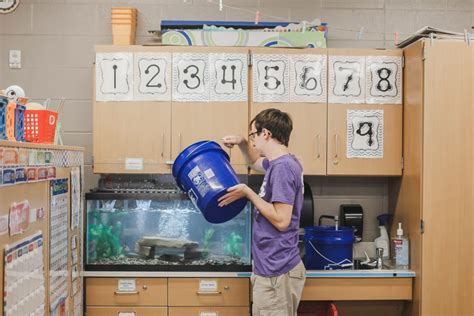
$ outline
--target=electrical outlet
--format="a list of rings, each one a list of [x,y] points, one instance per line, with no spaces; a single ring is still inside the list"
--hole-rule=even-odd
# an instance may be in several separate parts
[[[9,67],[12,69],[20,69],[21,67],[21,51],[19,50],[10,50],[9,53]]]

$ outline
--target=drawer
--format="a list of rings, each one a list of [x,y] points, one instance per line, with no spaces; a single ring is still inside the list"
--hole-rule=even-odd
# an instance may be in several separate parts
[[[170,307],[168,316],[246,316],[250,315],[249,307]]]
[[[87,306],[103,306],[124,305],[133,306],[137,305],[142,306],[167,306],[167,278],[86,278],[86,302]],[[119,282],[121,286],[119,287]]]
[[[86,316],[168,316],[168,311],[166,307],[86,307]]]
[[[168,281],[169,306],[249,306],[249,278],[170,278]]]

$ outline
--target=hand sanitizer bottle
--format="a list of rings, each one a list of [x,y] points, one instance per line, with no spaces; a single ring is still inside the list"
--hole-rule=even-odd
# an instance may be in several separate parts
[[[409,266],[409,240],[403,234],[402,224],[398,223],[397,233],[396,237],[392,238],[393,246],[393,252],[394,256],[395,268],[399,270],[407,270]]]

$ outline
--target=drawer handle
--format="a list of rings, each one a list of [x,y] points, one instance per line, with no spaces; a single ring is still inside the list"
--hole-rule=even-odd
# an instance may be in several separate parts
[[[197,291],[196,294],[199,295],[220,295],[223,293],[220,291]]]
[[[139,291],[116,291],[115,290],[114,295],[138,295],[139,293]]]

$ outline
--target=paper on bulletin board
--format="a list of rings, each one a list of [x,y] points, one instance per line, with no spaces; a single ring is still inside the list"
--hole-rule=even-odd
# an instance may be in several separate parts
[[[133,53],[96,53],[96,63],[95,67],[96,71],[96,101],[129,101],[133,99]]]
[[[134,53],[134,100],[151,101],[171,101],[171,53],[153,53]]]
[[[209,54],[191,53],[175,53],[172,55],[173,67],[172,82],[173,80],[172,100],[181,102],[200,101],[209,101]]]
[[[275,54],[255,54],[252,56],[253,62],[253,102],[289,102],[289,59],[287,55]]]
[[[247,90],[248,55],[246,54],[211,53],[209,56],[210,78],[210,101],[247,101]]]
[[[402,104],[402,56],[368,56],[366,59],[366,76],[367,80],[366,89],[366,103],[371,104]]]
[[[326,86],[327,82],[327,68],[326,55],[298,54],[290,55],[290,102],[303,102],[326,103],[327,94],[327,90]]]
[[[50,228],[49,266],[50,276],[49,274],[50,294],[50,310],[52,314],[56,313],[64,307],[64,301],[68,295],[67,279],[68,273],[68,269],[67,265],[68,259],[68,196],[69,189],[68,184],[68,178],[52,180],[50,185],[51,189],[50,222]]]
[[[365,103],[365,56],[329,56],[328,71],[328,78],[329,82],[328,89],[329,94],[328,99],[329,103]]]
[[[347,158],[383,158],[384,118],[384,111],[379,109],[377,110],[347,110]]]
[[[80,223],[81,209],[81,175],[79,167],[73,167],[71,170],[71,229],[74,229],[78,227]]]

